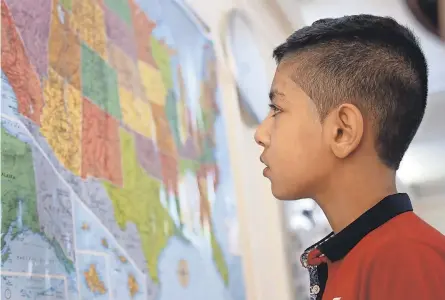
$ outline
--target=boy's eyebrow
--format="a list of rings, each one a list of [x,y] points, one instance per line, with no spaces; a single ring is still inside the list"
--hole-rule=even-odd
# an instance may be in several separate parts
[[[274,102],[275,97],[278,96],[284,96],[284,94],[280,92],[275,89],[272,89],[269,93],[269,98],[271,102]]]

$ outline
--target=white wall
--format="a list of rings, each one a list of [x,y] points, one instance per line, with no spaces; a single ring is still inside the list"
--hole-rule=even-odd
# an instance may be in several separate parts
[[[414,209],[417,214],[427,222],[444,234],[445,234],[445,193],[440,193],[429,196],[421,197],[420,196],[414,204]]]

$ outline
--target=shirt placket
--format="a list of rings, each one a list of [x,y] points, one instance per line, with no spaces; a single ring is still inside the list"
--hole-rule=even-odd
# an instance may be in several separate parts
[[[310,285],[309,290],[310,300],[321,300],[323,295],[321,285],[325,286],[326,282],[321,283],[321,280],[326,281],[328,278],[320,278],[320,270],[318,265],[310,265],[308,259],[309,253],[314,250],[315,250],[321,245],[335,235],[330,234],[321,241],[320,242],[305,250],[300,259],[302,266],[308,270],[309,274],[310,281]]]

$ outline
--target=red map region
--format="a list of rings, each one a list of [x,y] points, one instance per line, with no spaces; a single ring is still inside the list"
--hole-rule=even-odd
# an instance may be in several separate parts
[[[82,159],[81,174],[83,178],[90,176],[106,179],[116,185],[121,186],[123,180],[122,176],[121,155],[119,135],[119,123],[112,117],[84,97],[83,108],[82,148]]]
[[[34,67],[41,78],[47,74],[48,64],[48,42],[50,29],[51,11],[51,0],[5,0],[8,6],[11,14],[15,22],[15,26],[19,32],[24,44],[29,60]]]
[[[171,129],[165,111],[165,107],[154,103],[150,103],[156,129],[156,140],[159,151],[159,158],[161,162],[163,181],[168,190],[173,191],[177,196],[178,190],[178,153]]]
[[[44,103],[39,77],[30,63],[25,51],[24,46],[17,32],[8,8],[4,0],[1,1],[1,30],[2,34],[1,41],[1,69],[6,75],[17,97],[19,112],[33,121],[40,126],[40,117]]]
[[[129,4],[132,16],[133,24],[135,35],[137,47],[137,55],[138,59],[147,63],[157,68],[157,65],[153,57],[152,53],[151,44],[151,40],[152,32],[156,26],[156,23],[148,18],[146,14],[141,10],[134,0],[129,0]]]

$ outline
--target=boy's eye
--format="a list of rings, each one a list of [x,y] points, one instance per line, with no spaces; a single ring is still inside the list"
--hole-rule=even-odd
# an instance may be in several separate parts
[[[273,116],[274,116],[281,111],[277,106],[273,104],[269,104],[269,106],[272,112],[273,112]]]

